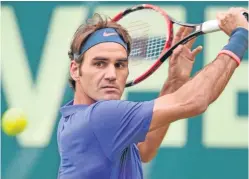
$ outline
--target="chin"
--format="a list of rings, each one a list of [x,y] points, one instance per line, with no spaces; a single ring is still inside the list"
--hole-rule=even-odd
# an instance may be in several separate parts
[[[104,95],[104,100],[120,100],[121,97],[118,95],[106,95],[105,97]]]
[[[98,99],[101,100],[120,100],[121,98],[121,96],[117,94],[104,94],[103,96]]]

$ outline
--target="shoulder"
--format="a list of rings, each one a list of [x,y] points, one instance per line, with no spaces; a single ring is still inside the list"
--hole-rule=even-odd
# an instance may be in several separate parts
[[[138,103],[139,102],[135,102],[124,100],[102,100],[100,101],[99,101],[91,105],[93,107],[103,106],[107,107],[114,106],[119,107],[121,105],[126,105],[134,103],[133,104]]]
[[[112,112],[115,112],[115,110],[122,109],[129,109],[138,107],[142,107],[153,106],[154,104],[154,100],[152,101],[138,102],[123,100],[102,100],[104,101],[99,101],[91,105],[90,108],[92,110],[112,110]]]

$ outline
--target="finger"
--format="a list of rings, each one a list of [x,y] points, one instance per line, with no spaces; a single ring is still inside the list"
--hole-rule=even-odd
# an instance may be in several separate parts
[[[173,52],[174,57],[175,56],[177,56],[182,52],[183,48],[183,45],[179,45]]]
[[[241,12],[245,12],[249,13],[248,9],[243,8],[239,8],[239,9]]]
[[[219,12],[219,14],[218,12],[216,16],[217,20],[219,20],[224,19],[222,18],[226,15],[225,14],[224,12]]]
[[[169,64],[171,65],[177,62],[177,60],[183,49],[183,45],[179,45],[176,49],[174,49],[172,54],[171,55],[169,59]]]
[[[194,38],[185,44],[185,46],[186,46],[190,49],[191,49],[197,38],[196,36],[195,38]]]
[[[203,48],[202,46],[199,46],[193,50],[192,53],[192,57],[194,57],[193,60],[195,58],[197,54],[201,52]]]
[[[216,17],[218,21],[219,27],[222,28],[223,26],[226,22],[225,23],[225,18],[226,14],[223,12],[219,13],[218,13]]]
[[[184,32],[182,34],[181,40],[182,39],[188,35],[192,32],[193,28],[189,27],[185,27]]]
[[[247,9],[240,7],[233,7],[229,9],[229,11],[236,12],[248,12],[248,9]]]
[[[184,33],[182,35],[182,39],[189,35],[193,30],[194,29],[190,27],[186,27]],[[194,43],[196,39],[195,37],[194,39],[193,39],[187,43],[186,42],[186,46],[190,49],[192,48],[192,46]]]
[[[181,26],[175,36],[173,40],[173,44],[172,42],[173,45],[180,41],[181,39],[181,37],[185,27],[183,26]]]
[[[249,13],[248,9],[243,8],[239,8],[239,11],[242,13],[247,12],[245,13]]]

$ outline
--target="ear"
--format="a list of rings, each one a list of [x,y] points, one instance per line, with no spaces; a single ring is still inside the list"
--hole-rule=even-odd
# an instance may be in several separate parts
[[[78,81],[79,79],[79,75],[80,77],[79,72],[79,64],[78,64],[73,60],[72,62],[71,60],[70,67],[70,74],[73,79],[73,80]]]

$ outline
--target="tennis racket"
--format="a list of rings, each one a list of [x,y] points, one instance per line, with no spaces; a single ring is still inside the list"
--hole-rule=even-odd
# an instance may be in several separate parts
[[[147,4],[142,4],[127,9],[120,13],[115,16],[112,20],[118,23],[126,28],[132,39],[131,50],[129,57],[129,69],[130,73],[127,80],[126,87],[133,86],[141,82],[146,79],[156,71],[166,60],[172,53],[174,49],[181,44],[185,44],[189,41],[198,36],[220,30],[217,20],[210,20],[203,23],[197,24],[193,24],[185,23],[177,21],[171,17],[163,10],[159,7],[153,5]],[[173,24],[177,24],[181,26],[193,27],[193,32],[172,46],[173,36]],[[147,70],[143,73],[138,74],[138,68]],[[243,14],[248,22],[248,14],[244,12]]]

